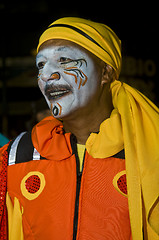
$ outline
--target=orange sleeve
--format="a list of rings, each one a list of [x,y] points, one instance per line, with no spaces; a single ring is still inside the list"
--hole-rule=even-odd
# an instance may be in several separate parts
[[[7,168],[8,154],[6,152],[7,149],[9,144],[7,144],[0,148],[0,210],[1,208],[0,217],[0,236],[3,236],[3,239],[8,239],[7,236],[7,224],[8,226],[7,219],[7,215],[6,200],[5,195],[6,197],[7,187]]]
[[[4,151],[6,151],[9,145],[9,143],[0,148],[0,173],[2,169],[3,155]]]

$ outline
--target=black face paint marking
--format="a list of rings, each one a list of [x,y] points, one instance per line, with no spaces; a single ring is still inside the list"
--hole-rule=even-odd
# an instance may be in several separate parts
[[[53,115],[56,116],[59,114],[59,111],[57,107],[55,105],[53,108]]]
[[[57,50],[57,51],[61,51],[65,49],[67,47],[63,46],[61,48],[60,46]]]
[[[72,71],[76,73],[78,78],[80,74],[80,77],[84,78],[84,75],[81,73],[84,73],[80,71],[82,70],[75,68],[76,69],[70,68],[71,69],[66,68],[65,71],[71,72]]]
[[[80,68],[82,66],[82,62],[85,62],[87,68],[87,61],[84,59],[79,59],[75,60],[70,60],[63,62],[61,62],[61,66],[62,64],[75,63],[75,67],[76,65],[77,67],[78,63]]]

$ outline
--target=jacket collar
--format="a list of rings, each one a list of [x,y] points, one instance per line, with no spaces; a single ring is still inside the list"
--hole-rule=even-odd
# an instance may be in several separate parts
[[[70,141],[70,137],[71,133],[64,133],[63,126],[61,122],[54,118],[54,117],[51,116],[44,119],[36,125],[34,127],[32,131],[32,141],[34,146],[41,156],[47,158],[45,159],[54,160],[62,160],[68,158],[72,155],[72,150]]]
[[[52,116],[46,118],[36,125],[35,126],[32,131],[32,141],[34,146],[41,155],[46,158],[51,160],[62,160],[68,158],[72,155],[72,148],[70,138],[72,133],[65,133],[63,129],[63,124]],[[121,151],[124,147],[122,134],[121,121],[119,113],[114,109],[110,117],[101,123],[99,133],[91,133],[86,143],[86,148],[88,152],[92,157],[97,158],[106,158],[112,156],[117,153]]]

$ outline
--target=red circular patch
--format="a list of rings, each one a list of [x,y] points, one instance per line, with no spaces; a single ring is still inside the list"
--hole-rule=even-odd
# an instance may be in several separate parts
[[[29,177],[25,182],[25,186],[28,192],[31,193],[36,193],[40,188],[40,180],[39,176],[35,175],[33,175]]]
[[[121,176],[120,177],[117,182],[118,187],[122,193],[123,192],[125,194],[127,194],[127,187],[126,178],[126,174],[125,174]]]

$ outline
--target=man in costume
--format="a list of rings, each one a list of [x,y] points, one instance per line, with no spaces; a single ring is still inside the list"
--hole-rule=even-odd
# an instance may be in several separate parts
[[[159,133],[159,111],[156,106],[138,91],[125,84],[118,81],[121,67],[121,42],[113,31],[106,25],[79,18],[62,18],[52,23],[41,36],[37,50],[36,64],[39,70],[38,81],[39,86],[52,112],[53,116],[46,118],[36,125],[31,132],[22,133],[15,139],[1,149],[1,186],[0,208],[1,226],[0,239],[19,240],[48,239],[60,240],[67,239],[91,240],[109,239],[126,240],[130,239],[137,240],[147,239],[152,240],[159,240],[159,208],[158,204],[159,190],[159,155],[158,151]],[[8,223],[8,237],[7,234],[7,221]]]

